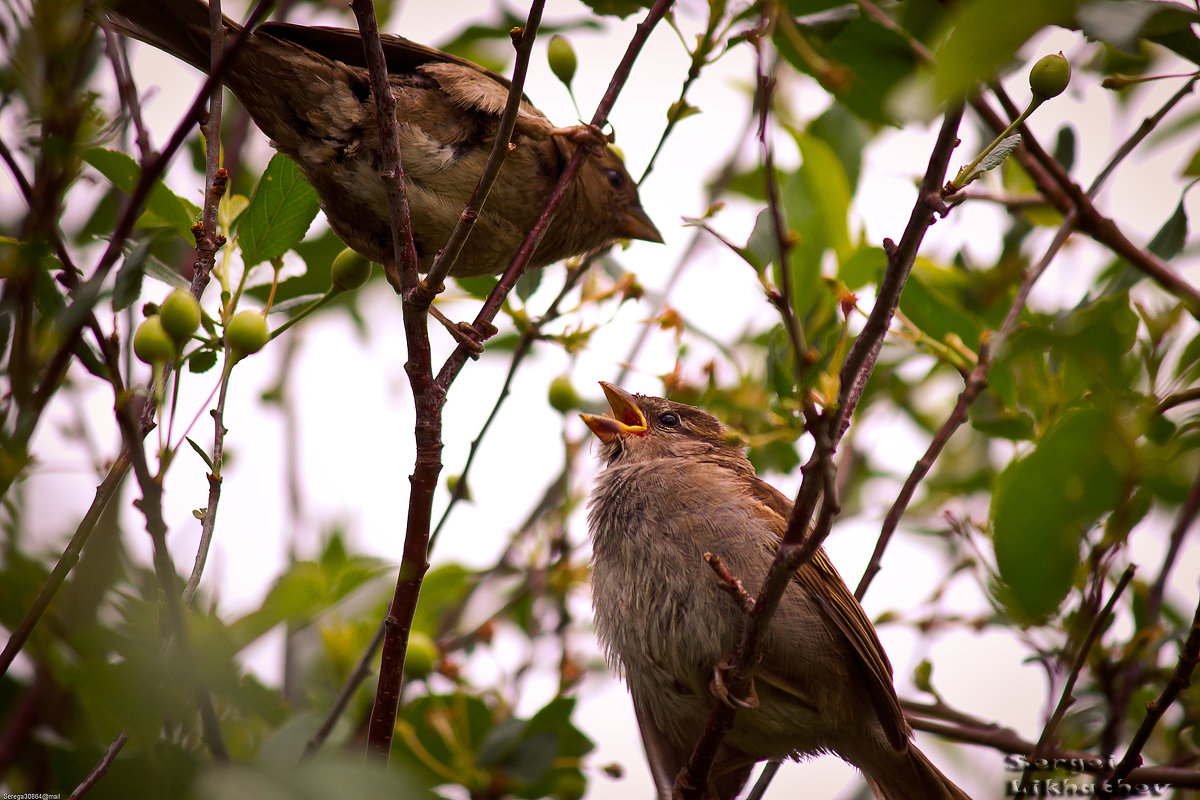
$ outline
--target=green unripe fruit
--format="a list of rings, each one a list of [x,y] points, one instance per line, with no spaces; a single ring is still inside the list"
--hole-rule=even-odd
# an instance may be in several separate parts
[[[159,310],[159,316],[163,327],[167,334],[178,344],[182,344],[189,340],[194,331],[198,328],[201,318],[201,310],[198,303],[189,292],[182,289],[176,289],[164,301]]]
[[[331,279],[333,286],[342,291],[354,291],[361,287],[370,279],[373,263],[352,249],[346,248],[334,259],[331,269]]]
[[[235,357],[240,358],[254,353],[261,349],[267,342],[269,338],[269,331],[264,315],[258,311],[246,310],[237,313],[225,326],[225,339]]]
[[[412,631],[409,636],[408,647],[405,657],[404,670],[409,677],[417,679],[423,679],[432,673],[440,655],[437,645],[427,634],[419,631]]]
[[[147,318],[141,323],[134,334],[133,345],[136,356],[142,361],[148,364],[161,364],[175,360],[176,354],[176,348],[175,343],[165,330],[159,316],[155,315]]]
[[[577,770],[563,772],[553,777],[547,796],[560,800],[580,800],[586,792],[587,782],[583,775]]]
[[[548,391],[548,401],[550,406],[561,413],[567,413],[579,407],[580,398],[567,375],[559,375],[551,381]]]
[[[570,87],[578,64],[577,57],[569,41],[561,35],[554,34],[549,41],[547,55],[549,65],[554,75],[565,85]]]
[[[1069,62],[1061,53],[1048,55],[1038,60],[1031,69],[1029,77],[1030,87],[1034,97],[1044,100],[1054,97],[1062,93],[1068,86],[1071,75],[1071,68]]]

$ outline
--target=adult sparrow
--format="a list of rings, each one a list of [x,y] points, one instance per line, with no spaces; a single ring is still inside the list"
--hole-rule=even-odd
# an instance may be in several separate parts
[[[711,415],[692,407],[652,396],[633,395],[602,381],[613,416],[581,415],[602,443],[599,456],[604,466],[590,497],[588,518],[592,544],[592,585],[596,631],[611,663],[625,675],[660,799],[667,800],[713,708],[713,668],[732,653],[748,617],[723,589],[705,562],[705,552],[719,556],[752,596],[758,593],[790,516],[792,502],[757,476],[740,443]],[[755,762],[831,752],[862,770],[877,798],[888,800],[962,800],[966,797],[909,741],[910,731],[893,688],[891,667],[871,624],[822,550],[796,572],[767,631],[761,661],[753,675],[758,706],[740,709],[714,765],[710,796],[732,799],[744,784]]]
[[[380,177],[379,136],[360,35],[353,30],[265,22],[251,34],[222,78],[277,149],[297,162],[316,191],[331,228],[348,245],[373,261],[390,261],[392,239],[384,183]],[[510,85],[505,78],[463,59],[395,36],[382,36],[396,106],[401,150],[415,243],[421,270],[426,272],[465,208],[493,144]],[[452,273],[458,277],[501,273],[538,217],[576,145],[563,129],[557,129],[525,99],[517,119],[511,151]],[[606,145],[586,159],[529,265],[539,267],[628,238],[662,242],[661,236],[640,205],[636,188],[617,153]],[[117,32],[144,41],[206,72],[210,64],[209,10],[204,0],[116,0],[107,6],[107,24]],[[227,35],[235,34],[241,26],[225,17]]]

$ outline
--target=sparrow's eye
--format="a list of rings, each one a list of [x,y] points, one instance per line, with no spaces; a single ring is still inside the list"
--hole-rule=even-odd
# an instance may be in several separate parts
[[[609,183],[612,188],[619,190],[624,188],[626,184],[626,176],[622,171],[614,169],[606,170],[606,176]]]
[[[679,416],[672,412],[665,412],[659,416],[658,421],[663,427],[672,428],[677,427],[680,422]]]

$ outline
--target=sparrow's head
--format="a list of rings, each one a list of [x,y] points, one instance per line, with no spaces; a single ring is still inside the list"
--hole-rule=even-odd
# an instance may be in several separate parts
[[[687,458],[706,457],[744,461],[744,449],[741,442],[724,428],[716,418],[694,407],[657,397],[631,394],[614,385],[601,381],[601,385],[609,403],[612,415],[580,414],[583,420],[602,442],[601,460],[606,464],[639,462],[662,458]]]
[[[611,232],[615,238],[643,240],[663,244],[663,238],[640,204],[636,182],[629,174],[618,152],[611,145],[584,161],[580,172],[579,180],[590,203],[595,205],[593,211],[611,216]]]
[[[605,247],[620,239],[638,239],[658,243],[663,243],[662,236],[640,204],[636,183],[630,175],[616,150],[606,145],[601,149],[597,147],[583,161],[575,180],[569,188],[562,205],[548,229],[534,256],[535,267]],[[565,136],[554,136],[563,165],[576,147]]]

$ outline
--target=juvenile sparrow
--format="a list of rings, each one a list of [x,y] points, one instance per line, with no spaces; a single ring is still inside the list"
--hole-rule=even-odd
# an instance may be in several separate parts
[[[296,161],[317,192],[331,228],[348,245],[375,262],[390,260],[392,239],[384,185],[379,176],[379,136],[361,41],[358,31],[267,22],[252,33],[224,75],[225,83],[278,150]],[[395,36],[382,36],[396,107],[414,240],[422,271],[427,271],[467,203],[491,149],[510,85],[507,79],[463,59]],[[576,144],[524,99],[513,136],[514,144],[452,274],[460,277],[501,273],[538,217]],[[636,187],[616,152],[606,146],[585,161],[529,265],[539,267],[628,238],[662,242],[661,236],[640,205]],[[148,43],[205,72],[210,66],[209,10],[204,0],[115,0],[107,7],[107,24],[115,31]],[[227,36],[235,34],[241,26],[226,17]]]
[[[713,708],[713,668],[732,653],[748,617],[723,590],[703,558],[706,552],[719,556],[752,596],[758,593],[790,516],[792,502],[757,476],[742,447],[715,418],[695,408],[656,397],[633,395],[602,381],[613,416],[581,415],[602,443],[599,457],[605,467],[591,493],[588,519],[593,548],[592,585],[596,631],[611,663],[625,675],[660,799],[667,800]],[[910,731],[894,691],[891,667],[870,622],[822,550],[795,575],[768,629],[761,661],[754,674],[758,707],[740,709],[714,766],[710,797],[732,798],[740,791],[756,761],[833,753],[862,770],[876,797],[885,800],[963,800],[967,798],[909,741]]]

